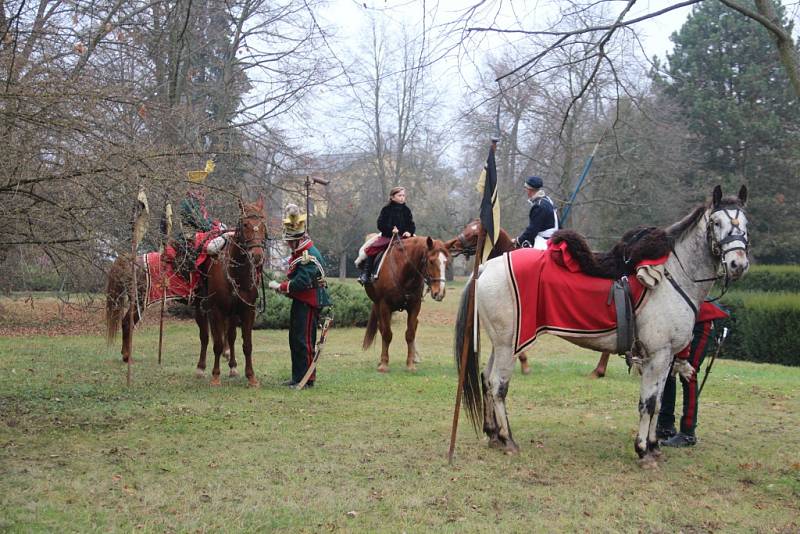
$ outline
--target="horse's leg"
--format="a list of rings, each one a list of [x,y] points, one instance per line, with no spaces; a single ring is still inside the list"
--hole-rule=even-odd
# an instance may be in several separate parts
[[[241,324],[243,344],[242,347],[246,362],[245,373],[250,387],[257,387],[260,385],[255,376],[252,359],[252,332],[255,316],[255,310],[251,308],[245,311],[241,318]],[[233,351],[231,347],[231,353],[233,356]],[[235,334],[235,326],[234,328],[234,336]]]
[[[198,305],[195,309],[195,321],[199,328],[200,348],[200,354],[195,374],[197,378],[203,378],[205,375],[207,351],[209,336],[209,323],[208,316]]]
[[[223,356],[227,356],[229,368],[229,377],[237,377],[239,374],[237,367],[237,362],[235,356],[235,343],[237,335],[237,329],[235,320],[230,320],[226,334],[226,345],[223,351]]]
[[[483,395],[484,421],[483,430],[489,439],[489,446],[495,448],[502,448],[502,444],[498,436],[499,428],[495,414],[495,406],[494,397],[489,386],[488,377],[492,370],[494,358],[494,352],[492,352],[485,368],[481,375],[481,383]]]
[[[227,320],[222,313],[215,309],[212,313],[211,327],[213,339],[214,361],[214,366],[212,370],[212,378],[210,384],[212,386],[217,386],[221,385],[220,378],[220,358],[224,349],[225,341],[225,337],[227,333]]]
[[[122,328],[123,340],[121,353],[123,362],[127,362],[132,356],[132,331],[140,319],[138,310],[135,306],[133,309],[133,315],[131,315],[131,309],[127,310],[122,320]],[[132,316],[134,320],[130,320]]]
[[[521,352],[518,356],[520,363],[522,375],[526,375],[530,374],[531,370],[529,365],[527,356],[525,352]]]
[[[669,372],[669,366],[671,358],[670,350],[666,348],[659,351],[655,351],[643,365],[640,392],[639,410],[640,416],[639,428],[634,444],[636,452],[640,459],[639,464],[644,468],[653,468],[657,466],[656,460],[661,454],[656,435],[657,414],[659,413],[664,386]]]
[[[382,344],[380,362],[378,368],[378,372],[388,372],[389,368],[389,346],[392,340],[391,319],[392,312],[387,302],[381,301],[378,310],[378,325],[382,340]]]
[[[513,351],[511,346],[494,346],[492,367],[488,374],[485,385],[487,392],[493,399],[495,423],[497,427],[497,439],[500,447],[508,454],[518,453],[519,448],[512,438],[505,402],[514,365]]]
[[[407,310],[407,327],[405,335],[407,346],[407,370],[412,371],[416,371],[417,351],[415,341],[416,332],[418,325],[418,316],[421,306],[421,302],[414,302]]]
[[[595,369],[590,373],[589,378],[601,378],[605,376],[607,365],[609,360],[610,354],[609,352],[603,352],[597,364]]]

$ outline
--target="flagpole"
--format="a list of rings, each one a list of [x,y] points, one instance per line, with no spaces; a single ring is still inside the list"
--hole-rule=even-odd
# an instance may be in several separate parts
[[[130,303],[128,316],[129,318],[129,338],[127,369],[126,381],[127,387],[131,387],[132,377],[133,341],[137,293],[136,274],[136,254],[138,246],[136,235],[136,226],[138,211],[138,200],[134,202],[132,213],[131,268],[131,282],[129,300]]]
[[[483,250],[487,233],[483,223],[477,240],[475,257],[473,265],[471,280],[468,291],[466,322],[463,335],[461,355],[459,355],[460,361],[459,376],[452,423],[450,443],[448,453],[448,463],[452,466],[463,388],[465,379],[467,358],[472,334],[477,325],[473,317],[475,313],[475,288],[477,281],[478,270],[483,258]],[[490,151],[494,154],[497,144],[497,139],[492,139]]]

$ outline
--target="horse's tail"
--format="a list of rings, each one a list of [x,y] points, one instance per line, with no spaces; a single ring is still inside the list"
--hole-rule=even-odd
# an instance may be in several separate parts
[[[377,304],[373,303],[365,334],[362,345],[362,350],[367,350],[372,344],[376,335],[378,327],[378,317]]]
[[[466,361],[465,378],[463,386],[463,399],[465,407],[474,428],[478,432],[479,424],[482,420],[482,387],[479,372],[479,356],[475,349],[473,331],[473,318],[469,313],[469,295],[474,282],[470,276],[462,293],[456,321],[454,351],[457,368],[461,373],[461,365],[462,351],[466,350],[467,357]],[[465,347],[465,336],[467,345]]]
[[[127,293],[124,275],[126,259],[120,255],[114,262],[109,272],[106,290],[106,340],[109,345],[113,344],[120,327],[121,320],[128,291]]]

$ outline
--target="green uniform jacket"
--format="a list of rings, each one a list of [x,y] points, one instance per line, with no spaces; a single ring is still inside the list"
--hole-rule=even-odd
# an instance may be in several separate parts
[[[305,240],[292,254],[286,280],[282,282],[279,291],[286,293],[291,297],[317,309],[332,305],[327,289],[324,270],[325,266],[323,257],[310,240]]]

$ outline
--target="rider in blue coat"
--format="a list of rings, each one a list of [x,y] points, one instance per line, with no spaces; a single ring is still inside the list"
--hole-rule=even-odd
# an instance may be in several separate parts
[[[529,225],[515,241],[518,247],[531,247],[543,250],[547,248],[547,241],[558,228],[558,220],[553,202],[545,193],[543,189],[543,180],[536,176],[526,178],[525,187],[531,207],[529,213]]]

